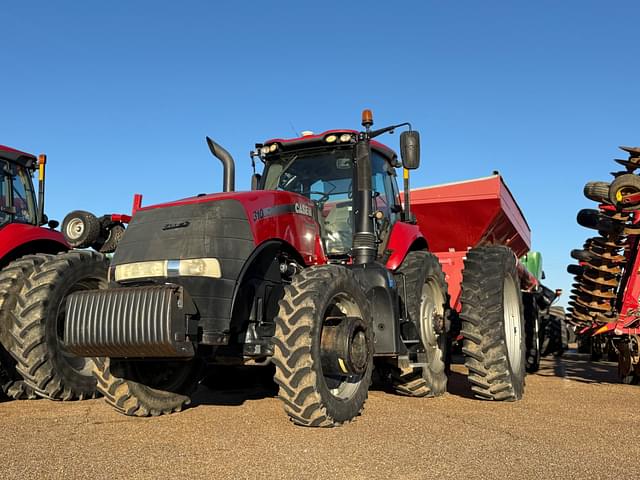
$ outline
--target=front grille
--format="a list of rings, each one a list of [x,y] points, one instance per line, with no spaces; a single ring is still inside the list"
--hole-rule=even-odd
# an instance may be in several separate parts
[[[64,334],[65,349],[72,353],[82,356],[135,357],[189,357],[194,355],[193,344],[185,340],[188,315],[194,314],[195,310],[189,301],[185,302],[184,293],[180,287],[173,285],[162,285],[83,291],[72,294],[67,298]]]

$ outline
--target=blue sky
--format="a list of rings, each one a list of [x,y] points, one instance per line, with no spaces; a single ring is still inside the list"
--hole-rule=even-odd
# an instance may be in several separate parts
[[[255,142],[309,129],[357,128],[361,108],[372,108],[378,125],[410,120],[422,135],[422,167],[413,177],[414,187],[478,177],[500,170],[532,227],[534,248],[543,251],[548,286],[570,289],[570,277],[565,272],[570,249],[579,247],[590,232],[575,224],[576,211],[593,205],[580,193],[587,180],[609,180],[619,145],[640,145],[640,41],[637,36],[640,3],[633,1],[584,1],[228,2],[95,2],[5,2],[0,13],[3,25],[0,57],[4,70],[0,80],[0,143],[49,156],[47,212],[59,220],[71,209],[82,208],[98,213],[129,211],[134,192],[144,193],[146,204],[221,189],[221,167],[209,154],[203,138],[209,134],[236,157],[238,187],[248,188],[250,171],[248,152]],[[383,140],[397,149],[397,135]]]

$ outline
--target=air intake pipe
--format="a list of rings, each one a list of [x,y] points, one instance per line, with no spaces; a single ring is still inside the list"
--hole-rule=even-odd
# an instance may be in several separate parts
[[[231,192],[235,190],[235,163],[232,157],[227,150],[226,150],[207,136],[206,139],[208,146],[212,154],[222,162],[223,166],[223,192]]]

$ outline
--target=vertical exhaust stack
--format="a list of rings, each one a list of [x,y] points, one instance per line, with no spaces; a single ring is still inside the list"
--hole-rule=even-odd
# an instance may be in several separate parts
[[[206,140],[210,150],[213,155],[220,160],[223,165],[223,192],[230,192],[235,191],[235,164],[234,160],[227,150],[226,150],[207,136]]]
[[[38,227],[46,223],[45,220],[44,206],[45,198],[45,167],[47,158],[45,154],[40,154],[38,157],[38,202],[37,219]]]
[[[354,264],[366,264],[374,261],[377,253],[376,238],[373,222],[372,193],[372,175],[370,141],[370,128],[373,124],[373,118],[370,110],[363,110],[362,123],[366,130],[360,133],[355,148],[355,155],[356,181],[354,197],[354,207],[355,227],[352,248],[354,259]]]

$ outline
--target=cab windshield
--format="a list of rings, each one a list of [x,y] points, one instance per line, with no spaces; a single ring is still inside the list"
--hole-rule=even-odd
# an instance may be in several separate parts
[[[263,190],[283,190],[300,194],[310,199],[316,204],[322,236],[327,254],[332,255],[341,255],[348,254],[352,246],[353,228],[352,190],[354,173],[351,147],[292,153],[268,161],[264,173]],[[383,209],[385,214],[389,213],[390,201],[395,204],[392,185],[395,172],[381,156],[374,152],[372,159],[374,199],[375,208]]]

